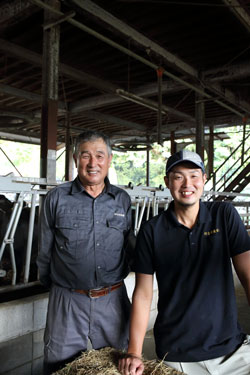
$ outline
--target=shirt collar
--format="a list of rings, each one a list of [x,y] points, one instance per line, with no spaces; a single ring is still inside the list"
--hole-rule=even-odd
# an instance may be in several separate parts
[[[200,201],[200,208],[199,212],[198,221],[196,222],[200,223],[204,223],[210,221],[211,221],[211,214],[206,205],[204,202]]]
[[[182,224],[178,221],[174,212],[174,201],[171,201],[166,212],[166,214],[168,218],[175,226],[181,226]]]
[[[83,186],[80,181],[79,177],[77,176],[72,183],[71,190],[71,194],[73,194],[85,192],[85,190]],[[105,193],[109,194],[115,198],[116,194],[116,190],[115,190],[113,185],[111,185],[109,180],[106,176],[104,180],[105,186],[103,193]]]
[[[207,207],[206,208],[206,204],[201,201],[200,202],[200,206],[198,214],[197,223],[198,225],[209,221],[211,220],[211,215]],[[174,201],[171,201],[167,210],[166,213],[168,217],[172,222],[175,225],[180,226],[182,225],[177,219],[174,212]]]

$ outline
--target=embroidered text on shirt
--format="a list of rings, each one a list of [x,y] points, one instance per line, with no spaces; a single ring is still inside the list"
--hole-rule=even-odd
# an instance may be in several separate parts
[[[218,229],[213,229],[213,230],[206,232],[204,232],[205,237],[206,236],[209,236],[213,234],[215,234],[221,231]]]

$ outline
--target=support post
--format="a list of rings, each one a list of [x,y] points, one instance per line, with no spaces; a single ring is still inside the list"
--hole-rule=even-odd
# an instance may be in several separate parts
[[[44,30],[43,39],[43,55],[42,78],[42,104],[41,127],[41,141],[40,164],[40,177],[47,178],[47,182],[56,182],[56,154],[57,132],[58,93],[58,79],[59,57],[60,25],[56,25]],[[54,14],[46,10],[44,12],[44,23],[47,24],[52,23],[58,18]],[[60,1],[56,0],[45,0],[47,4],[54,7],[55,9],[60,10]]]
[[[246,125],[247,119],[245,116],[243,119],[243,130],[242,145],[241,163],[243,166],[245,155],[245,148],[246,132]]]
[[[211,126],[209,127],[210,131],[209,137],[208,152],[208,174],[209,178],[210,178],[214,170],[214,126]]]
[[[196,101],[195,105],[196,115],[196,151],[201,157],[204,161],[204,133],[205,113],[205,106],[203,98],[198,94],[196,94]]]
[[[164,70],[161,66],[157,70],[158,88],[158,116],[157,131],[158,135],[157,140],[158,138],[158,144],[162,145],[162,78]]]
[[[150,152],[149,147],[146,152],[146,186],[150,186]]]
[[[172,155],[177,151],[175,139],[175,132],[173,131],[172,130],[170,135],[171,143],[171,155]]]
[[[65,147],[66,151],[65,156],[65,180],[68,181],[72,181],[73,179],[73,155],[72,144],[70,134],[70,115],[68,112],[66,119],[66,134]]]

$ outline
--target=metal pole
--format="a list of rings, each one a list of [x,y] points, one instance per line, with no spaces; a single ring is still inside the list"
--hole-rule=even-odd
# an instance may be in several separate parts
[[[214,164],[214,127],[212,126],[210,126],[209,142],[208,153],[208,174],[209,178],[210,178],[213,172]]]
[[[42,100],[41,123],[41,137],[40,160],[40,177],[47,178],[48,182],[56,182],[56,152],[57,130],[58,98],[58,82],[59,60],[60,32],[60,26],[57,25],[43,31],[43,54],[42,77]],[[44,20],[45,24],[57,21],[55,14],[45,10],[44,13]],[[47,5],[49,2],[55,10],[60,10],[60,2],[57,0],[50,1],[46,0]]]
[[[16,229],[21,213],[23,205],[23,193],[18,193],[16,202],[15,203],[13,209],[7,228],[1,247],[0,252],[0,261],[1,261],[6,245],[10,245],[10,253],[12,268],[13,273],[12,276],[12,285],[15,285],[16,281],[16,266],[14,250],[14,245],[13,247],[15,233]]]
[[[71,142],[70,131],[70,115],[71,114],[67,113],[66,122],[66,128],[65,147],[66,151],[65,160],[65,181],[72,181],[73,179],[73,155]]]
[[[246,119],[244,116],[243,121],[243,134],[242,145],[242,149],[241,162],[243,166],[244,160],[245,148],[246,132]]]
[[[146,216],[146,220],[149,220],[150,212],[151,202],[149,198],[148,200],[147,211]]]
[[[173,131],[172,130],[170,134],[171,144],[171,154],[172,156],[175,152],[176,154],[177,149],[176,148],[175,136],[175,132]]]
[[[30,263],[32,247],[33,234],[34,230],[35,211],[36,205],[36,201],[37,193],[33,193],[35,194],[32,194],[31,205],[29,221],[28,234],[27,244],[26,251],[25,272],[24,270],[24,283],[28,283],[29,277],[30,267]]]
[[[158,88],[158,121],[157,125],[158,139],[158,144],[162,145],[162,106],[162,77],[164,70],[161,66],[157,70]]]
[[[10,219],[6,230],[5,236],[4,236],[2,244],[0,250],[0,261],[1,261],[4,251],[6,245],[10,242],[9,237],[10,232],[13,225],[14,220],[17,213],[17,211],[18,207],[17,202],[15,202]]]
[[[146,163],[146,186],[149,186],[150,184],[150,153],[149,149],[147,149],[146,154],[146,160],[147,158]]]
[[[16,278],[17,272],[16,267],[15,256],[13,243],[11,243],[9,244],[10,248],[10,253],[12,269],[12,285],[15,285],[16,283]]]
[[[157,215],[156,202],[156,197],[155,196],[153,197],[152,206],[153,216],[156,216]]]
[[[196,101],[195,105],[196,115],[196,151],[201,157],[204,161],[204,125],[205,111],[205,107],[203,99],[202,101],[200,95],[196,95]]]
[[[135,237],[137,233],[138,220],[139,214],[139,201],[137,201],[136,204],[135,218],[134,231]]]
[[[144,196],[143,204],[140,211],[140,214],[137,227],[136,230],[136,236],[139,231],[141,224],[143,216],[147,202],[148,198],[147,195],[145,198]]]

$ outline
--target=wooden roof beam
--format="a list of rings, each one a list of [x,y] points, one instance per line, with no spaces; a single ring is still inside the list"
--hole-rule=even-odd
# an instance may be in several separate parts
[[[84,0],[84,3],[80,0],[71,0],[80,8],[88,12],[95,17],[97,17],[107,24],[120,32],[127,37],[133,40],[144,48],[148,48],[159,55],[168,64],[175,67],[179,71],[199,81],[200,77],[198,71],[187,64],[176,56],[171,53],[137,31],[96,4],[90,0]],[[222,107],[241,117],[245,116],[245,112],[249,112],[250,110],[239,108],[238,103],[233,103],[229,99],[230,105],[219,99],[212,94],[208,93],[203,89],[207,87],[201,87],[200,84],[196,85],[192,84],[185,79],[179,77],[165,70],[163,74],[181,84],[187,88],[194,90],[197,94],[201,94],[204,98],[212,100]],[[84,26],[85,30],[86,31],[116,48],[121,50],[131,56],[145,64],[155,69],[157,68],[154,64],[124,48],[111,41],[90,29]],[[210,86],[211,93],[213,91],[212,85]],[[232,103],[236,108],[237,109],[231,107]],[[70,21],[73,25],[74,20]],[[226,97],[223,98],[228,101]]]
[[[60,72],[66,76],[72,79],[90,86],[100,90],[104,92],[114,92],[118,87],[114,85],[109,82],[86,73],[62,63],[60,63],[59,68]],[[0,50],[8,54],[15,56],[24,61],[26,61],[36,66],[42,67],[42,57],[41,55],[22,47],[3,39],[0,39]]]
[[[0,82],[0,92],[10,95],[13,97],[18,97],[34,102],[41,103],[42,101],[42,99],[41,95],[37,94],[24,90],[16,88],[13,87],[8,85],[2,84]],[[63,102],[59,101],[58,104],[59,112],[65,112],[65,105]]]
[[[148,128],[144,125],[136,123],[126,120],[111,115],[93,111],[85,111],[82,116],[86,116],[88,118],[93,119],[99,121],[107,122],[113,124],[121,126],[128,128],[142,131],[146,131],[147,129]]]
[[[125,120],[109,115],[98,112],[90,111],[85,111],[83,115],[89,118],[97,120],[111,123],[120,125],[129,128],[143,131],[147,130],[146,126]],[[41,102],[41,96],[37,94],[33,94],[22,90],[13,88],[9,86],[0,84],[0,92],[4,92],[9,94],[38,102]],[[29,122],[33,122],[35,118],[40,120],[40,113],[36,112],[32,114],[25,112],[19,112],[12,110],[6,111],[0,108],[0,115],[13,116],[19,117],[24,119]],[[61,107],[64,109],[64,102],[59,102]]]
[[[130,33],[133,32],[133,35],[137,35],[136,42],[140,45],[139,38],[144,37],[140,33],[130,27],[89,0],[85,0],[84,2],[77,0],[72,0],[80,7],[85,10],[88,11],[96,17],[98,17],[113,27],[115,25],[119,32],[121,31],[131,38]],[[246,113],[234,103],[230,102],[229,104],[208,93],[204,89],[204,84],[202,88],[200,84],[195,85],[165,70],[163,74],[181,84],[185,87],[194,90],[197,94],[201,94],[207,99],[211,99],[219,105],[240,117],[244,117]],[[128,55],[149,66],[153,69],[158,69],[157,65],[115,42],[72,18],[68,18],[67,22],[87,33],[110,45]],[[59,16],[63,16],[63,13],[54,9],[40,0],[30,0],[35,4],[45,9],[55,13]],[[157,53],[165,60],[168,56],[168,51],[157,45],[151,44],[149,45],[159,48]],[[194,75],[191,74],[192,78],[199,78],[198,71],[192,68]],[[168,61],[169,64],[173,64],[172,58],[177,59],[181,62],[182,61],[172,54]],[[185,71],[183,64],[182,68],[186,74],[190,75],[190,71],[190,70]],[[146,44],[149,42],[155,43],[146,37]],[[145,40],[142,38],[141,42],[144,46]],[[166,55],[160,55],[165,51]],[[233,104],[236,108],[232,108]]]
[[[4,2],[4,4],[0,4],[0,28],[5,27],[5,25],[12,25],[12,26],[16,24],[22,19],[22,20],[26,18],[35,11],[36,11],[35,7],[28,1],[25,1],[16,0],[12,1]]]
[[[103,9],[93,2],[89,0],[72,0],[76,5],[81,8],[88,12],[94,16],[100,19],[123,34],[131,40],[148,50],[148,49],[153,52],[165,59],[169,64],[179,71],[188,75],[195,78],[198,78],[198,72],[192,67],[176,56],[148,38],[136,30]]]
[[[245,78],[250,76],[250,73],[249,62],[239,64],[231,65],[226,65],[211,69],[208,70],[204,72],[204,76],[206,80],[208,80],[211,84],[212,82],[227,81],[232,81],[236,79],[240,79]]]
[[[111,95],[102,96],[91,98],[84,101],[79,102],[69,106],[69,110],[72,114],[82,112],[86,115],[86,110],[100,106],[103,106],[106,99],[106,104],[110,105],[111,104],[118,103],[124,101],[123,97]],[[0,84],[0,92],[2,92],[16,97],[20,97],[32,101],[41,103],[41,96],[37,94],[31,93],[20,89],[14,88],[8,85]],[[184,120],[188,120],[194,122],[195,120],[190,116],[182,112],[168,106],[164,106],[164,111],[171,113],[177,117]],[[146,95],[152,95],[157,93],[156,91],[155,84],[151,84],[140,88],[136,92],[143,93]],[[64,103],[59,101],[60,114],[65,113],[65,107]],[[157,109],[158,107],[157,103],[153,101],[149,101],[149,105]],[[170,89],[169,84],[163,85],[163,91]],[[90,111],[91,116],[94,116],[94,111]],[[174,89],[173,85],[171,89]],[[100,101],[98,106],[98,100]],[[95,103],[97,99],[97,104]]]
[[[249,33],[250,31],[250,17],[249,13],[246,12],[241,4],[236,0],[223,0],[223,1],[228,7],[233,14],[238,18],[242,25],[246,28]]]

